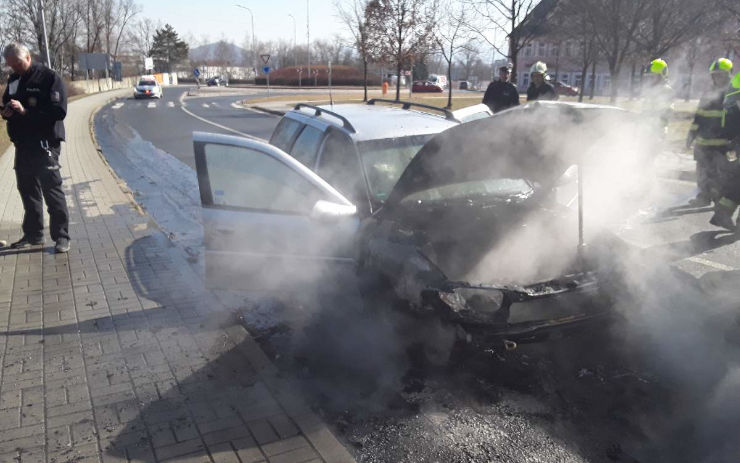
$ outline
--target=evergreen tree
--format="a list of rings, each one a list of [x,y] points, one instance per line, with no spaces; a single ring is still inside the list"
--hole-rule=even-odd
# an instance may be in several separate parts
[[[171,72],[174,67],[179,63],[187,59],[189,51],[189,47],[187,43],[179,39],[178,35],[171,25],[166,24],[163,28],[156,30],[153,39],[151,51],[151,57],[153,57],[155,62],[155,70],[162,72]]]

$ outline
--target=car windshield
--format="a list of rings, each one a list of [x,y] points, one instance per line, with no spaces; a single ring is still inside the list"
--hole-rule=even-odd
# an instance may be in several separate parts
[[[482,202],[513,199],[512,198],[526,199],[534,192],[534,188],[527,180],[519,178],[488,178],[439,186],[410,194],[400,202],[405,205],[420,204],[432,202],[464,200],[475,202]]]
[[[419,135],[415,136],[372,140],[358,143],[359,152],[367,175],[372,197],[379,202],[384,202],[411,160],[432,135]]]
[[[138,85],[141,86],[156,86],[156,82],[155,81],[145,80],[141,80]]]

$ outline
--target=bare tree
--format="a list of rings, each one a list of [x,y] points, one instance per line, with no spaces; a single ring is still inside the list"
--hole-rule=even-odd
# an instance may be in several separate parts
[[[352,36],[354,46],[359,54],[363,68],[363,91],[364,89],[363,101],[367,101],[368,97],[368,65],[378,59],[378,44],[372,40],[372,27],[371,20],[376,17],[370,10],[378,7],[377,2],[369,0],[352,0],[351,5],[347,6],[342,5],[338,0],[335,4],[339,18],[343,21],[349,30]]]
[[[607,62],[611,77],[611,101],[615,102],[618,92],[618,85],[621,69],[625,59],[634,51],[635,37],[642,24],[648,3],[652,0],[577,0],[592,27],[592,31],[601,55]]]
[[[646,2],[644,19],[636,31],[635,40],[640,49],[644,50],[648,56],[658,57],[663,55],[676,46],[681,44],[715,26],[719,23],[722,17],[717,0],[706,0],[700,3],[693,0],[651,0]]]
[[[478,20],[470,23],[472,28],[499,53],[507,57],[513,67],[512,81],[517,81],[518,57],[521,50],[527,46],[540,32],[547,19],[549,12],[557,0],[465,0],[472,8]],[[508,45],[508,50],[501,50],[498,44],[490,40],[488,32],[492,29],[502,31],[506,34]]]
[[[133,23],[129,33],[128,41],[131,45],[132,51],[145,57],[151,56],[151,52],[153,41],[154,32],[162,27],[161,23],[156,23],[147,17]]]
[[[443,57],[447,65],[448,97],[447,108],[452,108],[452,73],[453,61],[458,52],[468,47],[470,42],[469,30],[467,28],[468,18],[466,15],[466,9],[464,4],[458,4],[456,9],[450,1],[447,1],[442,8],[443,16],[436,35],[436,42]]]
[[[472,40],[468,42],[466,47],[461,48],[458,54],[457,65],[463,68],[465,79],[463,80],[470,80],[470,77],[473,72],[474,68],[480,60],[480,50],[477,43]]]
[[[560,2],[553,13],[553,19],[560,24],[560,32],[566,47],[566,54],[576,54],[579,61],[580,71],[583,80],[579,90],[579,102],[583,100],[586,85],[588,68],[594,66],[598,58],[598,49],[595,32],[589,16],[579,1],[571,0]]]
[[[437,0],[374,0],[368,11],[367,21],[372,25],[371,37],[373,41],[381,51],[381,56],[388,57],[391,62],[396,65],[397,84],[396,89],[396,100],[400,100],[400,91],[401,75],[403,67],[411,63],[416,55],[427,51],[430,47],[433,37],[433,31],[435,24]]]
[[[132,0],[103,0],[103,32],[105,40],[105,51],[115,60],[118,54],[121,40],[134,17],[140,12],[140,7]]]

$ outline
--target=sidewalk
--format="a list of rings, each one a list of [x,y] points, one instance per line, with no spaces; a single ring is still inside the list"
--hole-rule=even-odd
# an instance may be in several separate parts
[[[90,137],[89,122],[92,111],[120,92],[89,96],[71,103],[66,121],[68,138],[62,157],[64,183],[71,217],[72,251],[67,255],[53,255],[53,242],[22,251],[0,249],[0,348],[2,363],[0,378],[0,462],[117,462],[122,461],[255,462],[354,461],[327,428],[301,401],[299,392],[280,379],[261,349],[213,294],[204,290],[202,280],[147,215],[142,215],[98,153]],[[22,208],[15,186],[12,149],[0,157],[0,239],[12,241],[19,237]]]

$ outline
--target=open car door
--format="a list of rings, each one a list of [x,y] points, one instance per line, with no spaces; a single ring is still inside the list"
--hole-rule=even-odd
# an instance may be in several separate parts
[[[233,136],[194,132],[193,137],[196,166],[201,199],[204,230],[206,278],[208,288],[269,291],[297,288],[328,278],[354,264],[354,240],[359,222],[355,206],[331,186],[309,169],[281,150],[264,142]]]

